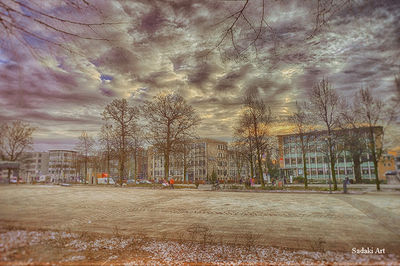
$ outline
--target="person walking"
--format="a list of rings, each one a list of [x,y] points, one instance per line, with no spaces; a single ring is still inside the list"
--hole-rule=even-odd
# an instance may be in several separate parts
[[[174,180],[172,177],[170,180],[170,188],[173,189],[174,189]]]
[[[343,181],[343,190],[346,195],[347,191],[347,186],[350,182],[349,183],[349,179],[347,176]]]

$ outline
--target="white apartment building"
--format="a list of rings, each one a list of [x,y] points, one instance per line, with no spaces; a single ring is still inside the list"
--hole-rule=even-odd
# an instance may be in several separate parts
[[[22,179],[26,182],[29,182],[38,181],[40,176],[47,175],[48,175],[49,152],[27,152],[23,154],[21,161],[20,175]]]
[[[48,171],[50,176],[52,177],[53,181],[60,182],[65,182],[76,181],[77,177],[77,170],[78,166],[77,161],[77,152],[70,150],[49,150],[49,162]]]

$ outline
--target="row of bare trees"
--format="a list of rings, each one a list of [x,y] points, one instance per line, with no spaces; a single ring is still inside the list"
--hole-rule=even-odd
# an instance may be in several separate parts
[[[265,187],[263,172],[264,174],[263,168],[267,169],[267,173],[272,160],[276,146],[273,140],[275,139],[271,134],[270,130],[274,121],[274,120],[271,110],[263,100],[257,98],[256,94],[250,94],[245,98],[243,107],[236,125],[234,129],[234,146],[236,161],[238,162],[244,159],[250,167],[250,177],[257,176],[262,187]],[[263,156],[267,162],[265,168],[263,161]]]
[[[320,153],[329,165],[329,174],[332,179],[333,189],[337,190],[338,185],[336,167],[338,159],[346,156],[353,164],[355,179],[357,183],[362,183],[361,164],[368,160],[373,163],[375,180],[378,191],[381,187],[378,174],[378,164],[384,152],[384,131],[396,118],[393,106],[398,106],[396,101],[385,103],[368,88],[360,88],[355,94],[352,101],[348,101],[334,89],[331,83],[324,78],[308,91],[308,97],[307,102],[296,102],[296,109],[283,122],[291,127],[291,135],[296,139],[293,143],[301,156],[305,187],[308,188],[308,172],[307,165],[308,155],[311,151]],[[237,169],[241,169],[240,161],[245,161],[250,169],[250,176],[257,176],[261,185],[265,187],[263,175],[272,173],[279,159],[278,149],[275,137],[271,136],[271,129],[278,120],[272,115],[271,108],[261,99],[254,95],[248,95],[245,100],[234,130],[234,143],[232,147],[235,153]]]
[[[289,120],[293,126],[292,133],[296,135],[298,148],[301,152],[302,156],[303,170],[306,188],[308,184],[307,175],[306,153],[310,152],[311,143],[319,142],[318,151],[324,154],[329,163],[330,173],[333,182],[334,190],[337,190],[337,174],[335,170],[338,157],[341,155],[349,154],[353,164],[355,179],[357,183],[361,183],[361,164],[364,158],[363,154],[368,154],[374,166],[374,173],[376,185],[378,190],[380,189],[380,183],[378,175],[378,164],[384,151],[383,140],[385,128],[394,120],[395,115],[389,103],[385,105],[383,101],[373,94],[370,88],[360,88],[355,94],[352,101],[345,101],[344,97],[340,95],[326,79],[321,79],[308,93],[309,98],[308,102],[300,103],[296,103],[296,109],[289,118]]]
[[[110,161],[115,159],[118,163],[118,180],[121,184],[123,178],[128,175],[127,168],[127,162],[129,157],[133,157],[134,167],[134,178],[137,179],[138,160],[141,155],[140,151],[146,143],[154,147],[156,152],[162,154],[164,158],[165,178],[168,178],[170,163],[170,155],[178,153],[182,153],[185,159],[185,154],[186,146],[195,135],[195,128],[200,124],[200,118],[195,111],[192,106],[186,103],[183,97],[175,93],[160,93],[154,97],[149,101],[145,101],[143,105],[135,106],[126,99],[115,99],[106,106],[102,114],[104,122],[96,146],[94,139],[85,132],[82,132],[77,147],[85,162],[85,176],[87,176],[87,162],[90,153],[94,155],[94,149],[102,157],[107,173],[111,172]]]

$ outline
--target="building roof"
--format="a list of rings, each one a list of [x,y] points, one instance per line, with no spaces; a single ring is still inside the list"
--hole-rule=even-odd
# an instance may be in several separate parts
[[[338,132],[352,130],[357,130],[364,131],[368,129],[370,127],[359,127],[361,128],[351,129],[353,128],[339,129],[333,130],[334,132]],[[304,134],[306,135],[310,135],[318,133],[318,134],[325,133],[328,131],[326,130],[315,130]],[[285,134],[277,135],[277,137],[290,136],[295,136],[300,135],[297,133],[291,133],[289,134]],[[383,130],[383,127],[381,126],[375,126],[374,129],[378,129]]]

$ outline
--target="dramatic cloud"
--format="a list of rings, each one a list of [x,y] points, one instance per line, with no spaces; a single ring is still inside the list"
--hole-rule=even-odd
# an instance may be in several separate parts
[[[295,101],[306,100],[307,91],[322,77],[328,78],[339,93],[347,97],[353,97],[355,91],[362,86],[369,86],[376,95],[387,101],[393,97],[394,75],[400,71],[400,1],[356,1],[333,14],[325,26],[315,31],[315,2],[285,1],[266,1],[265,18],[269,27],[263,30],[258,40],[243,53],[243,57],[233,57],[234,46],[229,38],[218,46],[231,22],[229,16],[241,8],[243,1],[96,1],[94,8],[84,8],[85,16],[63,1],[48,3],[36,2],[41,10],[51,15],[85,23],[101,24],[88,28],[81,25],[57,25],[80,35],[62,38],[48,28],[23,23],[29,29],[48,40],[61,41],[69,50],[54,45],[44,40],[22,33],[22,41],[3,33],[0,38],[0,120],[22,119],[38,127],[35,138],[40,148],[63,143],[70,148],[82,129],[96,135],[102,123],[101,113],[105,105],[117,97],[126,97],[134,104],[139,105],[162,90],[176,91],[195,107],[203,119],[199,132],[199,136],[229,139],[244,96],[250,92],[257,94],[269,104],[276,115],[285,116],[292,110]],[[245,13],[249,23],[241,18],[233,32],[236,44],[240,49],[245,47],[258,28],[262,1],[251,1]]]

